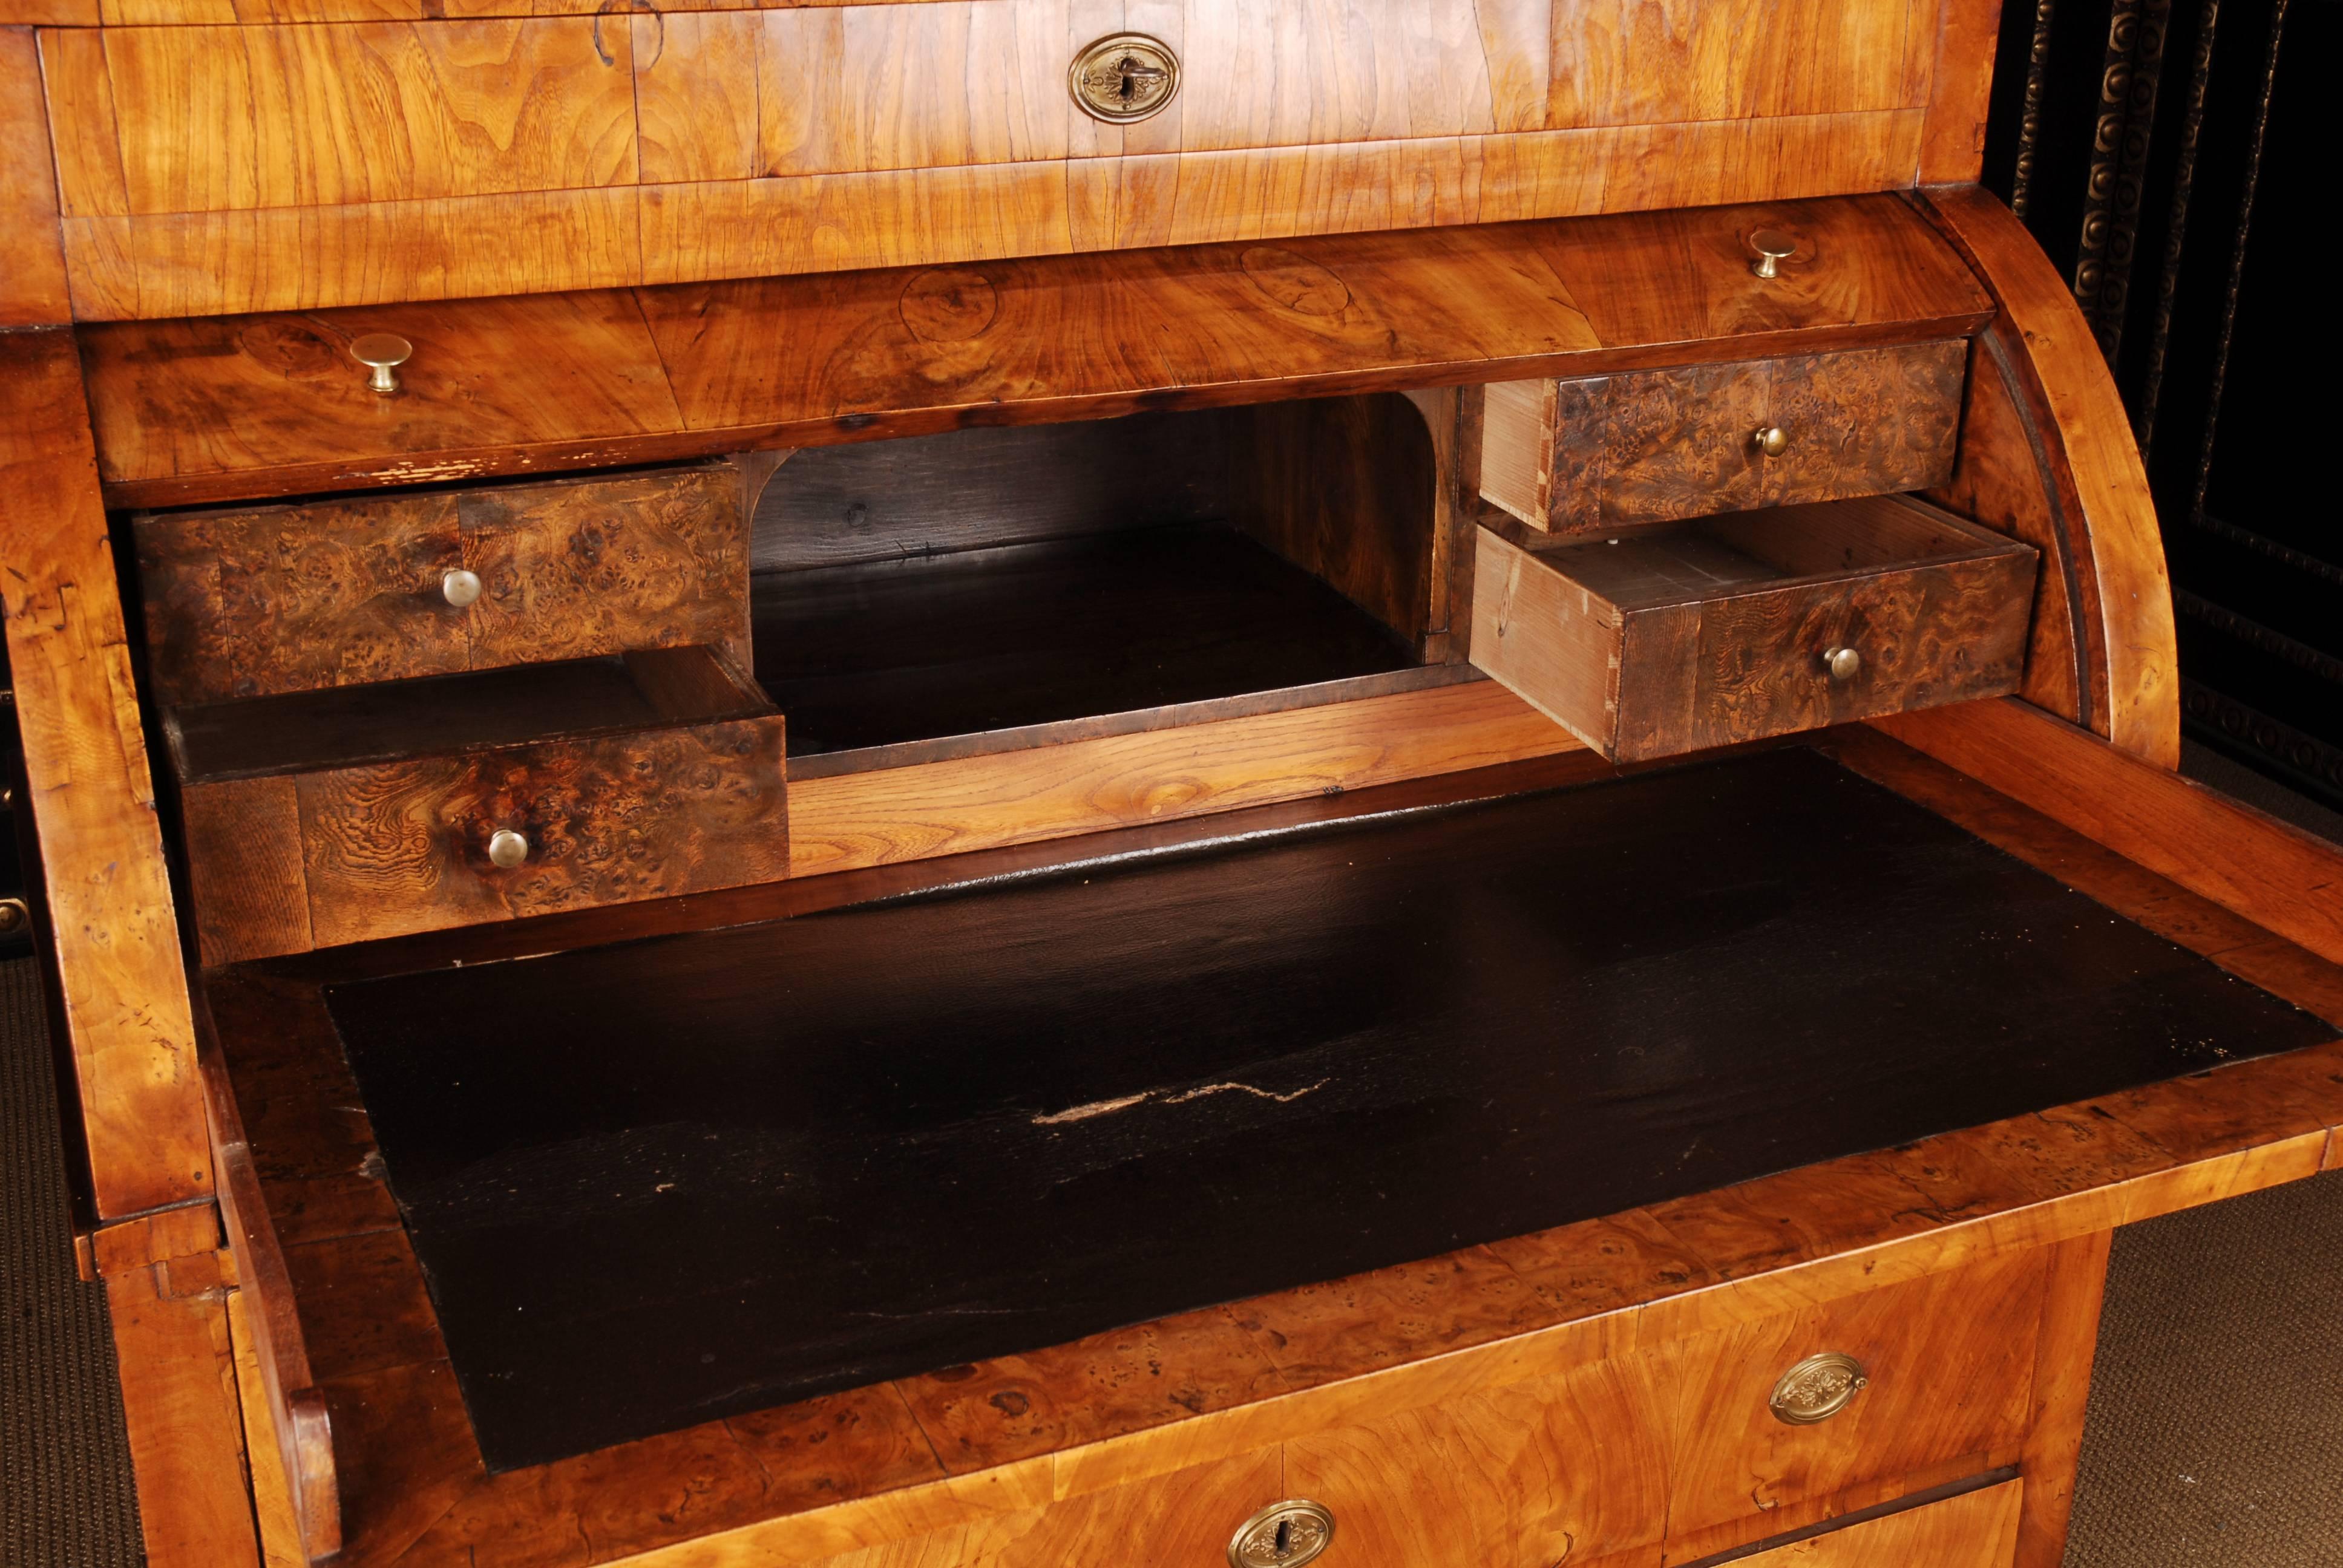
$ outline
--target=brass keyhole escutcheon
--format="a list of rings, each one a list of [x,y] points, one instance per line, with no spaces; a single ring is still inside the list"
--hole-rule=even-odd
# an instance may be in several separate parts
[[[1319,1558],[1332,1543],[1335,1527],[1332,1513],[1321,1503],[1306,1499],[1289,1499],[1262,1509],[1239,1527],[1227,1550],[1229,1568],[1301,1568]]]
[[[1794,1426],[1822,1422],[1843,1412],[1869,1383],[1867,1371],[1858,1360],[1843,1352],[1823,1352],[1805,1358],[1785,1372],[1777,1382],[1769,1399],[1769,1409],[1778,1421]]]
[[[1125,124],[1145,119],[1167,106],[1177,94],[1180,78],[1180,61],[1169,45],[1146,34],[1121,33],[1100,38],[1078,53],[1070,69],[1070,89],[1076,104],[1091,117],[1110,123]]]

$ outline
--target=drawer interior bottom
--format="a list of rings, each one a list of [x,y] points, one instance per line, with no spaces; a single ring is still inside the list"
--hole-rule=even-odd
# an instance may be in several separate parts
[[[759,924],[327,985],[324,1001],[359,1088],[484,1457],[494,1469],[525,1466],[826,1392],[1052,1344],[1115,1326],[1492,1241],[2330,1038],[2334,1030],[1808,749],[1786,749],[1553,792],[1399,814],[937,890]],[[289,1114],[273,1104],[250,1133],[264,1170]]]
[[[789,719],[791,754],[798,758],[1198,702],[1409,669],[1419,662],[1405,639],[1321,579],[1232,528],[1197,523],[1075,537],[758,576],[752,603],[757,679]]]

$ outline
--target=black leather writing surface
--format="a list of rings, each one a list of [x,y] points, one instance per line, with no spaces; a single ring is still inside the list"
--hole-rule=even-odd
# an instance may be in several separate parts
[[[757,926],[335,987],[329,997],[433,1294],[484,1453],[498,1468],[532,1463],[822,1392],[1052,1343],[1124,1323],[1547,1227],[2324,1039],[2334,1031],[1813,752],[1796,749],[1547,793],[930,894]]]

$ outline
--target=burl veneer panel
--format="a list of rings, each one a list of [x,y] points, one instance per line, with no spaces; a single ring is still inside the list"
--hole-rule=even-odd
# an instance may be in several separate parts
[[[488,1462],[519,1466],[843,1387],[1060,1342],[1113,1326],[1524,1233],[2328,1038],[2332,1030],[1808,750],[1787,749],[1581,789],[992,882],[745,928],[337,986],[328,994]]]

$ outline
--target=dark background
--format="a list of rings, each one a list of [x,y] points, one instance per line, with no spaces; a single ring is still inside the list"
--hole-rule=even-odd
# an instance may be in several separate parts
[[[2006,0],[1984,181],[2015,208],[2071,285],[2107,357],[2146,456],[2175,586],[2186,734],[2332,808],[2343,808],[2343,557],[2335,503],[2316,499],[2313,471],[2332,429],[2333,292],[2316,213],[2332,205],[2318,175],[2327,138],[2315,134],[2318,60],[2332,57],[2339,36],[2338,0]]]

